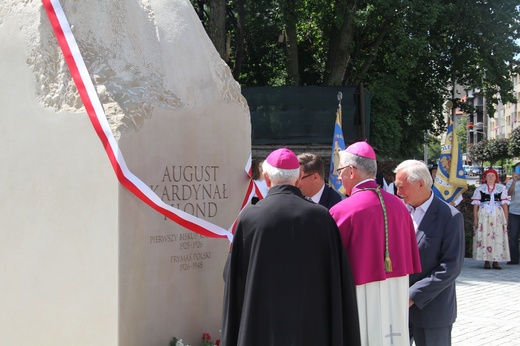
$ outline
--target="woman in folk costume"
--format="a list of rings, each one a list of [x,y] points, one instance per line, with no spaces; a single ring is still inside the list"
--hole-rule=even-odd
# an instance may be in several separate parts
[[[509,203],[506,186],[498,183],[498,175],[496,171],[492,169],[487,169],[483,175],[483,183],[476,189],[472,198],[472,203],[474,206],[474,227],[473,250],[473,258],[477,260],[485,260],[484,269],[491,269],[490,261],[493,261],[493,269],[501,269],[498,261],[510,261],[510,254],[508,244],[507,224],[508,220],[508,205]]]

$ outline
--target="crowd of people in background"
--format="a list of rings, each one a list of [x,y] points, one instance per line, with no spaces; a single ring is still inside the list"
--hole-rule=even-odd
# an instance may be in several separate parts
[[[342,195],[326,183],[324,161],[313,153],[303,153],[297,156],[289,149],[284,148],[273,151],[261,164],[261,178],[255,178],[266,183],[267,193],[246,208],[239,217],[236,232],[224,272],[225,286],[222,345],[417,345],[451,345],[451,330],[457,316],[455,282],[462,269],[465,251],[464,218],[457,208],[443,201],[432,192],[434,173],[424,162],[409,159],[396,166],[393,190],[389,190],[377,183],[377,162],[375,150],[367,142],[358,142],[339,152],[339,164],[335,170],[347,196]],[[485,267],[499,269],[499,261],[518,264],[518,228],[520,224],[520,189],[516,183],[520,176],[520,168],[506,186],[497,183],[498,176],[491,170],[485,173],[486,180],[473,194],[475,236],[474,257],[485,261]],[[507,226],[508,220],[515,227],[508,239]],[[490,231],[501,236],[488,237]]]

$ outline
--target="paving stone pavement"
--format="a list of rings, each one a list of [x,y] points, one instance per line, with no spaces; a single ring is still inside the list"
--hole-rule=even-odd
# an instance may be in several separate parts
[[[502,270],[491,269],[487,270],[483,268],[484,262],[466,258],[462,272],[457,281],[457,287],[458,317],[453,326],[452,335],[452,346],[515,346],[520,345],[520,265],[508,265],[501,263]]]

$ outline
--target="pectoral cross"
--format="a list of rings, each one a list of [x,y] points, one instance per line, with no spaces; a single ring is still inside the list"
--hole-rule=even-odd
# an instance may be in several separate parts
[[[397,333],[396,331],[395,334],[392,330],[392,325],[390,325],[390,334],[386,335],[385,334],[385,338],[386,338],[390,337],[391,339],[391,345],[393,345],[393,336],[401,336],[401,333]]]

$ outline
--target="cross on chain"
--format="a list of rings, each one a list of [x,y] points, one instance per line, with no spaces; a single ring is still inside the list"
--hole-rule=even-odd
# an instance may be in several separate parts
[[[385,338],[386,338],[390,337],[391,339],[391,345],[393,345],[393,336],[401,336],[401,333],[396,333],[398,332],[394,333],[392,330],[392,325],[390,325],[390,334],[386,335],[385,334]]]

